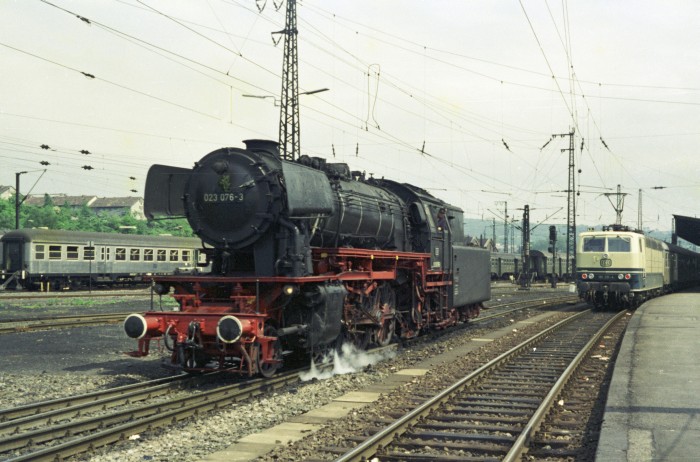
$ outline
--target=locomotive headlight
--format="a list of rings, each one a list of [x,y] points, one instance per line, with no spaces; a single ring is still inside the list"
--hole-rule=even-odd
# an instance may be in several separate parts
[[[243,332],[243,326],[239,319],[233,316],[229,315],[223,317],[218,321],[216,333],[218,338],[223,342],[228,344],[236,342],[241,336]]]
[[[283,286],[283,293],[287,296],[291,296],[297,294],[299,290],[298,286],[293,284],[287,284]]]
[[[593,279],[595,278],[595,274],[593,273],[591,273],[588,275],[589,279]]]
[[[618,279],[621,280],[625,277],[624,276],[623,274],[618,274]]]

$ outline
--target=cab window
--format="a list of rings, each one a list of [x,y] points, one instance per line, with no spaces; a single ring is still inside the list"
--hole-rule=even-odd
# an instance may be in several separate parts
[[[631,252],[631,238],[627,237],[615,236],[617,237],[608,237],[608,252]]]
[[[605,237],[594,237],[590,236],[583,238],[583,247],[582,245],[583,252],[603,252],[605,245]]]

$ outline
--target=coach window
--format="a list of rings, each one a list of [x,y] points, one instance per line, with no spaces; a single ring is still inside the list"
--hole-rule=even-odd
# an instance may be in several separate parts
[[[144,261],[153,261],[154,258],[153,251],[154,253],[153,249],[144,249]]]
[[[78,260],[79,256],[78,246],[67,246],[67,252],[66,256],[68,260]]]
[[[60,245],[50,245],[49,248],[49,259],[52,260],[60,260],[61,258],[62,249]]]
[[[130,248],[130,261],[140,261],[140,249],[136,248],[132,248],[131,250]]]
[[[85,247],[83,253],[83,259],[87,261],[90,260],[95,260],[95,247]]]
[[[162,262],[166,261],[166,250],[162,249],[159,249],[157,252],[157,261]]]
[[[37,260],[41,260],[45,259],[45,245],[41,244],[42,245],[35,245],[35,259]]]
[[[115,260],[120,261],[125,261],[126,259],[126,249],[124,248],[116,248],[115,251]]]
[[[182,250],[182,260],[183,262],[187,262],[191,261],[190,256],[191,251],[189,250]]]
[[[174,249],[171,249],[170,252],[170,256],[169,261],[174,262],[178,261],[178,255],[179,251]]]

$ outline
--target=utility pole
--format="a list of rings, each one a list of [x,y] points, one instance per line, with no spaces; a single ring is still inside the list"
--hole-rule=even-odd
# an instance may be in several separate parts
[[[16,177],[15,198],[15,229],[19,229],[20,219],[20,207],[24,200],[20,200],[20,175],[28,173],[27,171],[24,171],[15,173]]]
[[[495,251],[497,249],[496,242],[496,227],[495,218],[493,218],[492,221],[492,247]]]
[[[272,98],[276,107],[279,102],[280,110],[279,133],[279,146],[281,159],[291,161],[297,159],[301,147],[300,140],[300,133],[299,96],[316,94],[328,90],[328,87],[299,93],[298,56],[297,37],[298,33],[296,11],[296,0],[286,0],[287,6],[286,11],[285,26],[283,30],[271,33],[274,35],[279,34],[280,38],[276,40],[272,38],[276,46],[284,35],[284,47],[281,96],[279,101],[273,95],[252,95],[244,94],[243,97],[264,98]],[[278,11],[284,2],[273,3]],[[265,7],[266,1],[262,6],[258,5],[258,9],[261,13]]]
[[[676,230],[676,219],[675,214],[672,220],[672,244],[677,245],[678,245],[678,236]]]
[[[576,219],[575,212],[575,200],[576,196],[575,191],[575,178],[574,139],[575,129],[572,127],[570,132],[565,134],[554,134],[553,137],[569,137],[569,148],[561,149],[561,152],[568,152],[569,156],[568,166],[569,170],[567,193],[567,233],[566,248],[567,264],[566,271],[569,276],[570,280],[574,280],[575,272]]]
[[[530,285],[530,228],[529,205],[525,205],[523,213],[522,238],[522,268],[520,280],[521,289],[529,289]]]
[[[557,231],[555,225],[550,225],[549,229],[549,233],[550,251],[552,255],[552,273],[551,288],[556,288],[557,286],[556,255],[556,251]]]
[[[642,229],[643,224],[642,211],[642,189],[639,189],[638,192],[638,225],[637,227],[640,232],[642,232],[643,228]]]
[[[298,79],[298,58],[297,37],[298,33],[296,11],[296,0],[287,0],[285,29],[276,33],[285,35],[285,44],[283,60],[279,131],[280,153],[281,159],[291,161],[296,159],[301,145],[300,140],[299,96]]]
[[[496,205],[504,204],[505,208],[504,215],[504,239],[503,252],[506,253],[508,252],[508,244],[509,240],[508,235],[509,235],[508,224],[508,210],[507,205],[508,205],[507,201],[498,201],[497,200]]]

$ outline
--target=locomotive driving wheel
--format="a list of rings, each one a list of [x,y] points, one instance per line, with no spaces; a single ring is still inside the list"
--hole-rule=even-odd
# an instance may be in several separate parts
[[[381,284],[371,297],[372,304],[371,311],[375,316],[379,325],[374,332],[375,342],[380,346],[387,346],[391,341],[395,332],[396,322],[396,296],[392,288],[388,283]]]
[[[360,350],[366,350],[369,345],[371,338],[371,333],[366,330],[358,330],[348,335],[350,340],[354,347]]]
[[[280,341],[278,337],[270,346],[272,350],[272,359],[281,362],[269,363],[264,363],[263,352],[261,345],[256,344],[257,354],[257,361],[258,369],[261,375],[267,378],[271,377],[274,375],[281,365],[282,355],[282,349]],[[276,337],[277,335],[276,329],[273,326],[267,325],[264,328],[264,336],[269,337]]]

